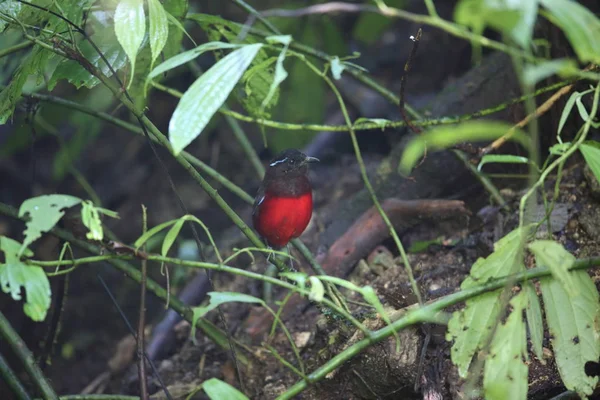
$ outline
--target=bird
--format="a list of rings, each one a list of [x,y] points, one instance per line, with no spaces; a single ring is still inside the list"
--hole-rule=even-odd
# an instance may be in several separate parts
[[[287,149],[271,160],[255,198],[252,215],[254,228],[266,242],[268,246],[274,249],[280,249],[286,246],[292,238],[297,238],[303,233],[311,219],[313,207],[312,188],[308,175],[308,163],[319,162],[317,158],[308,156],[295,149]]]

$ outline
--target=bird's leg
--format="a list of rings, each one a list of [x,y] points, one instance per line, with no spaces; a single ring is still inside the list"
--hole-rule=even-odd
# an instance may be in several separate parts
[[[290,265],[290,269],[291,271],[295,271],[293,263],[293,259],[291,253],[290,243],[289,242],[286,246],[288,255],[289,257]]]

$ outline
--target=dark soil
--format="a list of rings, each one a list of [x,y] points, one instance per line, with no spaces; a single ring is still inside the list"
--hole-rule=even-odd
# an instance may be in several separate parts
[[[139,393],[134,341],[98,279],[98,274],[104,279],[134,327],[138,316],[139,286],[106,264],[96,264],[78,268],[70,277],[60,331],[51,362],[44,370],[58,393]],[[450,343],[445,340],[445,326],[427,325],[409,327],[399,333],[400,349],[392,337],[368,348],[302,394],[302,399],[421,399],[426,394],[446,399],[460,398],[462,382],[450,361]],[[473,217],[451,216],[436,223],[426,222],[400,234],[405,247],[442,238],[421,252],[407,255],[425,302],[456,292],[475,261],[492,253],[493,243],[516,227],[522,181],[497,181],[511,210],[507,212],[490,205],[488,196],[479,186],[469,187],[467,203]],[[141,204],[148,206],[149,227],[183,215],[163,169],[143,139],[111,127],[102,130],[97,141],[80,155],[77,166],[103,200],[103,206],[119,212],[121,220],[106,220],[106,224],[125,243],[132,243],[141,233]],[[239,303],[220,307],[233,338],[246,346],[237,361],[246,395],[253,399],[273,399],[301,379],[280,361],[300,367],[285,334],[279,327],[272,336],[256,335],[252,323],[264,309]],[[563,171],[549,234],[541,225],[538,235],[558,241],[578,258],[600,255],[600,190],[597,182],[578,158]],[[337,221],[331,221],[349,198],[365,188],[347,137],[339,135],[326,150],[323,162],[310,173],[314,184],[315,214],[302,239],[316,256],[324,253],[333,238],[327,228]],[[233,356],[198,332],[192,342],[187,321],[175,325],[176,341],[166,356],[156,361],[158,372],[174,398],[184,398],[207,378],[216,377],[239,387]],[[469,45],[435,31],[425,34],[407,90],[407,101],[422,105],[470,67]],[[0,163],[0,201],[15,206],[28,197],[54,192],[88,197],[72,177],[56,184],[51,177],[53,155],[59,150],[54,138],[41,137],[34,148],[37,175],[32,185],[28,179],[32,160],[29,148]],[[363,337],[350,324],[311,305],[285,322],[308,374]],[[358,285],[371,285],[390,314],[397,316],[417,301],[394,243],[388,238],[379,243],[355,266],[348,279]],[[260,184],[232,133],[221,125],[208,131],[187,150],[252,194]],[[159,151],[189,211],[205,222],[217,240],[225,258],[248,242],[209,198],[164,151]],[[369,69],[385,86],[398,91],[399,73],[410,48],[396,40],[393,44],[379,43],[364,50],[365,58],[374,64]],[[546,399],[563,392],[547,336],[544,343],[545,360],[529,355],[530,399]],[[374,181],[391,168],[385,158],[403,135],[399,132],[373,131],[359,134],[369,176]],[[0,292],[0,307],[36,354],[40,354],[48,324],[35,324],[22,316],[21,306]],[[232,275],[214,274],[215,291],[233,291],[263,297],[262,284]],[[151,98],[158,126],[163,130],[175,103],[170,97],[158,93]],[[62,244],[49,234],[37,243],[36,259],[57,259]],[[152,329],[164,315],[164,304],[149,293],[147,315],[149,341]],[[350,104],[356,116],[400,118],[396,106],[364,110],[360,104]],[[352,314],[373,330],[385,326],[372,310],[352,303]],[[170,268],[171,291],[175,296],[196,273],[180,268]],[[220,195],[249,223],[251,207],[217,184]],[[258,254],[255,262],[242,255],[231,265],[262,273],[268,268],[265,259]],[[0,234],[18,238],[24,226],[0,216]],[[408,37],[417,27],[400,22],[389,28],[394,37]],[[153,399],[164,398],[158,380],[150,372],[148,380]],[[150,265],[150,276],[165,287],[167,283],[159,265]],[[339,123],[338,106],[327,106],[325,123]],[[254,148],[263,148],[258,128],[247,126]],[[553,201],[555,176],[546,181],[544,196]],[[294,253],[297,268],[312,273],[300,255]],[[207,318],[223,329],[218,313],[212,311]],[[452,8],[450,4],[437,10],[449,19]],[[465,187],[457,187],[448,197],[464,196]],[[550,121],[542,121],[551,125],[561,111],[558,103]],[[351,92],[352,102],[359,103],[362,93]],[[191,241],[191,232],[184,230],[181,237]],[[598,284],[600,277],[595,270],[589,272]],[[54,294],[59,286],[57,279],[52,280]],[[264,162],[271,156],[267,150],[262,154]],[[75,249],[76,258],[87,255]],[[353,223],[359,213],[343,223]],[[283,294],[274,288],[274,299]],[[191,398],[205,398],[200,391]],[[523,115],[513,109],[517,121]],[[183,240],[174,247],[185,248]],[[449,60],[441,66],[439,59]],[[116,116],[127,118],[117,110]]]

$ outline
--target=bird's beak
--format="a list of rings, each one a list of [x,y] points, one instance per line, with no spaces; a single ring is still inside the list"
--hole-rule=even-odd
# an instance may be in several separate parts
[[[320,160],[318,158],[314,157],[307,156],[305,159],[305,163],[311,163],[320,162]]]

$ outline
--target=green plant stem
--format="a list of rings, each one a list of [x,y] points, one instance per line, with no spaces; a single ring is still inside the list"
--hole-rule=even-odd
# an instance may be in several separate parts
[[[79,394],[77,395],[67,395],[58,397],[61,400],[140,400],[140,397],[136,396],[121,395],[103,394]]]
[[[257,19],[267,27],[273,34],[280,35],[281,33],[273,24],[264,17],[255,9],[251,6],[245,2],[241,0],[232,0],[233,3],[239,6],[245,10]]]
[[[10,323],[0,311],[0,334],[5,341],[12,349],[14,353],[22,363],[26,371],[31,378],[44,400],[57,400],[58,397],[52,388],[50,384],[37,364],[31,352],[16,331],[12,327]]]
[[[542,173],[526,194],[520,199],[519,216],[519,227],[521,228],[525,225],[524,216],[526,206],[530,197],[534,195],[539,187],[543,185],[548,175],[556,168],[564,163],[574,152],[578,150],[580,146],[586,138],[594,118],[598,110],[600,96],[600,82],[598,82],[595,89],[592,107],[588,120],[586,121],[578,138],[565,152],[548,166]]]
[[[282,280],[242,269],[231,267],[226,265],[195,261],[184,260],[152,254],[147,254],[147,260],[193,268],[205,269],[234,274],[240,276],[276,285],[288,290],[294,291],[306,297],[310,294],[310,290],[303,289],[296,285]],[[98,262],[109,262],[116,266],[137,281],[141,280],[141,275],[139,271],[131,266],[127,267],[123,266],[125,260],[133,260],[137,259],[134,255],[128,254],[121,255],[103,255],[88,257],[72,260],[50,261],[26,260],[27,264],[44,267],[75,266]],[[338,307],[335,303],[324,297],[323,304],[330,308],[341,316],[347,319],[354,325],[368,336],[369,331],[357,320],[350,314],[342,308]],[[78,241],[68,234],[60,229],[56,228],[52,231],[58,236],[83,248],[88,252],[99,253],[93,247],[86,242]],[[155,291],[152,286],[157,284],[148,278],[148,289],[154,291],[157,296],[166,299],[166,292],[159,286],[159,292]],[[6,206],[0,203],[0,212],[11,216],[15,216],[11,211],[10,215],[6,213]],[[183,311],[173,308],[178,312],[183,315]],[[171,299],[172,304],[175,300]]]
[[[493,280],[479,286],[463,290],[435,300],[421,307],[411,310],[388,326],[374,332],[371,338],[362,340],[349,347],[334,357],[309,375],[306,380],[301,380],[276,399],[281,400],[290,399],[302,392],[308,385],[324,379],[326,375],[340,367],[350,359],[357,355],[375,342],[380,342],[406,327],[420,323],[430,322],[435,315],[446,308],[488,292],[503,288],[510,282],[519,283],[552,275],[547,267],[537,267],[520,273]],[[576,260],[570,270],[588,269],[600,265],[600,257]]]
[[[7,384],[16,398],[20,400],[27,400],[31,399],[31,398],[17,376],[8,364],[2,354],[0,352],[0,376],[5,383]]]
[[[231,128],[233,133],[255,170],[261,180],[265,173],[265,169],[243,129],[241,127],[237,119],[228,114],[223,114],[226,121]],[[195,60],[188,63],[191,71],[198,77],[203,73],[201,69]],[[222,107],[224,112],[231,111],[225,102]]]
[[[482,173],[478,170],[476,166],[471,163],[468,158],[462,151],[456,150],[452,150],[453,152],[463,163],[472,173],[476,178],[489,193],[496,202],[499,205],[506,211],[510,211],[510,208],[496,187],[491,181],[488,176]]]
[[[387,227],[401,255],[413,292],[418,300],[419,304],[424,303],[416,281],[406,253],[401,241],[396,231],[380,203],[369,179],[359,146],[356,135],[353,129],[349,115],[342,97],[336,86],[326,74],[320,71],[311,63],[305,59],[305,64],[311,68],[317,75],[321,76],[330,87],[337,99],[346,123],[348,127],[357,160],[365,186],[367,189],[375,206]]]
[[[339,132],[348,132],[350,128],[346,125],[296,124],[250,117],[231,110],[221,109],[220,112],[227,117],[231,117],[241,121],[252,123],[283,130],[305,130]],[[55,104],[77,110],[96,117],[138,134],[144,134],[138,126],[116,118],[107,113],[97,111],[84,105],[61,98],[56,96],[25,92],[22,96]],[[410,122],[415,126],[426,127],[454,124],[490,115],[505,109],[514,104],[520,103],[526,100],[529,96],[521,96],[509,101],[487,109],[481,110],[475,113],[460,116],[431,119],[422,119],[420,115],[415,112],[410,115],[419,116],[419,120]],[[354,131],[371,130],[405,127],[406,123],[402,121],[391,121],[383,125],[372,123],[363,123],[353,126]],[[572,81],[562,81],[536,90],[533,95],[536,96],[565,86],[572,83]],[[181,92],[167,87],[159,83],[153,82],[153,86],[160,90],[179,98],[183,96]],[[185,151],[181,153],[187,158],[192,157],[196,162],[203,163]],[[256,168],[256,161],[252,161]],[[202,167],[203,171],[209,173],[203,169],[207,167]],[[258,159],[258,164],[262,165]]]
[[[91,254],[97,254],[92,259],[96,262],[104,261],[109,263],[138,283],[141,283],[141,271],[125,261],[131,256],[111,255],[99,255],[106,251],[86,241],[77,239],[68,231],[56,227],[52,229],[52,234],[70,243]],[[151,278],[147,278],[147,289],[159,298],[167,303],[167,298],[169,307],[178,313],[186,320],[192,324],[193,318],[193,310],[176,298],[171,298],[166,290]],[[226,350],[230,350],[226,334],[207,320],[202,319],[198,319],[196,327],[200,329],[216,344]],[[23,221],[27,220],[18,216],[17,210],[10,206],[0,203],[0,214]],[[246,365],[248,361],[244,354],[238,354],[238,358]],[[241,344],[236,342],[239,348],[251,353],[251,350]]]
[[[10,55],[16,52],[33,46],[33,43],[30,41],[27,41],[20,43],[4,49],[0,50],[0,58]]]
[[[253,123],[264,126],[284,130],[303,130],[318,131],[341,132],[348,132],[350,128],[346,125],[297,124],[251,117],[222,107],[219,111],[223,115],[231,117],[244,122]],[[429,119],[423,119],[421,115],[416,111],[407,109],[412,116],[419,119],[411,122],[414,126],[425,127],[454,124],[490,115],[505,109],[512,105],[525,101],[529,96],[521,96],[507,102],[470,114],[460,116]],[[382,125],[375,123],[360,123],[353,126],[354,131],[373,130],[393,128],[406,127],[406,121],[389,121]],[[533,97],[545,93],[560,88],[572,83],[574,81],[562,81],[539,89],[534,92]],[[182,97],[183,93],[157,82],[152,81],[151,83],[155,88],[178,98]],[[399,104],[399,99],[392,93],[393,99],[390,100]]]

